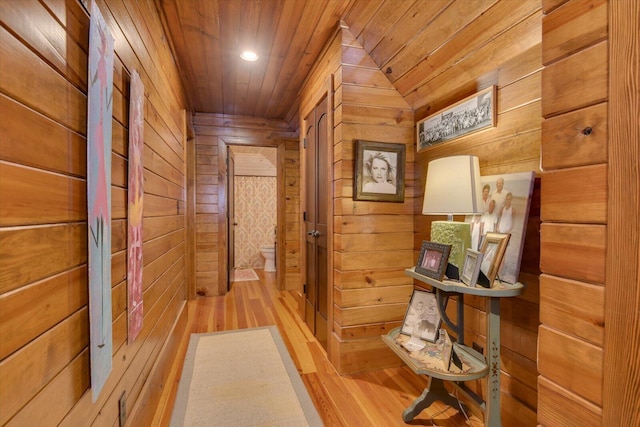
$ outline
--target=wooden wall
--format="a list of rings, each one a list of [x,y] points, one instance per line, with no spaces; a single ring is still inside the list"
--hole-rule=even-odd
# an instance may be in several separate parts
[[[542,112],[544,119],[542,129],[542,206],[541,247],[540,312],[538,378],[539,396],[538,423],[547,426],[557,426],[577,423],[586,426],[602,426],[603,387],[603,365],[605,329],[605,269],[607,233],[608,71],[608,0],[589,1],[544,2],[542,56],[545,67],[542,77]]]
[[[302,118],[329,92],[333,115],[332,154],[333,164],[325,167],[332,169],[332,202],[333,220],[332,227],[333,253],[329,268],[330,312],[330,332],[328,353],[332,363],[340,373],[350,373],[401,364],[399,360],[380,340],[380,335],[399,325],[413,288],[411,279],[404,275],[404,268],[412,265],[413,226],[412,221],[413,199],[413,112],[344,24],[343,24],[328,43],[323,55],[317,62],[301,94],[300,111]],[[353,201],[355,140],[362,140],[403,144],[407,145],[406,175],[405,203]]]
[[[88,14],[78,0],[4,1],[0,6],[0,287],[0,425],[118,425],[118,400],[124,394],[128,419],[135,425],[149,425],[161,391],[164,374],[168,371],[177,340],[168,339],[174,327],[179,337],[184,327],[184,195],[183,92],[153,1],[125,2],[118,0],[98,1],[99,7],[115,39],[112,174],[112,269],[113,369],[97,401],[93,404],[90,389],[87,263],[86,152]],[[145,84],[144,173],[144,322],[142,331],[134,343],[127,343],[127,186],[129,74],[136,68]]]
[[[300,220],[299,152],[297,142],[297,134],[291,131],[284,121],[235,116],[227,116],[203,113],[196,113],[193,117],[195,135],[196,179],[196,290],[201,295],[212,296],[226,293],[224,278],[227,274],[226,255],[219,248],[226,243],[226,207],[225,178],[226,170],[220,170],[221,156],[224,157],[227,145],[281,146],[278,163],[284,166],[278,171],[282,176],[280,183],[284,188],[284,206],[279,206],[279,217],[286,219],[278,224],[278,234],[285,236],[284,247],[279,247],[281,259],[284,260],[285,270],[276,274],[284,274],[282,284],[284,289],[301,289],[300,272],[300,246],[299,242]]]
[[[471,154],[479,157],[482,175],[535,171],[539,177],[541,122],[541,35],[542,15],[540,1],[454,2],[422,29],[413,40],[409,29],[419,24],[411,20],[408,13],[395,23],[389,39],[380,41],[371,56],[391,69],[387,74],[415,112],[416,122],[474,93],[492,85],[497,85],[497,127],[431,147],[415,155],[414,171],[413,250],[409,264],[414,266],[423,240],[428,240],[431,221],[445,218],[421,215],[426,169],[429,160],[459,154]],[[526,234],[524,253],[519,280],[528,286],[520,297],[504,299],[501,303],[501,412],[503,425],[535,425],[537,402],[537,341],[539,297],[539,241],[540,185],[537,178]],[[486,349],[486,300],[476,297],[465,297],[465,341],[470,347],[474,342]],[[375,34],[366,26],[355,36],[365,43],[376,43]],[[485,396],[486,379],[469,385]],[[399,321],[404,314],[404,310],[398,310],[390,320]],[[450,318],[455,316],[455,302],[450,302],[448,310]],[[412,134],[414,144],[410,147],[415,153],[415,134]],[[433,2],[427,7],[442,7]],[[416,57],[424,60],[412,62]]]

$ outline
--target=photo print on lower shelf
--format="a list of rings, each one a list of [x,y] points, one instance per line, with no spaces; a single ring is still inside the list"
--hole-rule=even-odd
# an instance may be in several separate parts
[[[435,343],[442,319],[438,308],[435,293],[416,289],[413,292],[400,332],[402,334],[411,336],[410,346],[415,347],[409,351],[415,351],[417,346],[421,344],[419,340],[423,340]]]

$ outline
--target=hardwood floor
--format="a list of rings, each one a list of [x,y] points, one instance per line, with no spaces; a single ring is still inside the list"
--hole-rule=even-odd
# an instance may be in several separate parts
[[[189,313],[189,330],[194,333],[239,329],[270,325],[277,325],[282,336],[315,405],[326,426],[398,426],[407,425],[402,420],[402,413],[422,392],[427,385],[427,378],[415,374],[406,367],[393,368],[349,375],[339,376],[328,360],[326,353],[297,314],[298,303],[294,293],[276,291],[274,274],[257,270],[260,281],[235,282],[227,295],[218,297],[203,297],[188,303]],[[471,425],[459,409],[436,402],[417,416],[409,425],[465,426],[481,427],[483,423],[468,411]],[[181,344],[178,356],[171,371],[159,406],[154,419],[154,425],[168,427],[189,337],[185,336]]]

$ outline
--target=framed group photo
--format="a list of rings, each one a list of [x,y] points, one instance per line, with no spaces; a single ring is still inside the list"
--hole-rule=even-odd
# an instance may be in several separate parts
[[[405,144],[396,144],[355,140],[355,174],[353,200],[393,202],[404,202],[404,183],[406,148]]]
[[[442,280],[446,271],[451,245],[427,241],[423,241],[417,264],[414,270],[418,273],[432,278],[438,280]]]
[[[421,339],[431,342],[435,342],[437,338],[438,332],[442,321],[438,307],[435,293],[415,289],[414,290],[404,318],[403,324],[400,331],[401,334],[413,336],[417,336]]]
[[[496,120],[496,109],[495,102],[496,86],[491,86],[472,95],[418,122],[416,126],[417,138],[417,151],[420,152],[428,147],[445,141],[452,140],[476,131],[495,126]]]

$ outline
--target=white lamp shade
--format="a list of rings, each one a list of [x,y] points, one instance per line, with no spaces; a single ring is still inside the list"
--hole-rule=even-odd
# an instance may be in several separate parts
[[[469,155],[463,155],[443,158],[431,161],[428,165],[422,214],[427,215],[461,215],[482,213],[482,192],[478,157]]]

